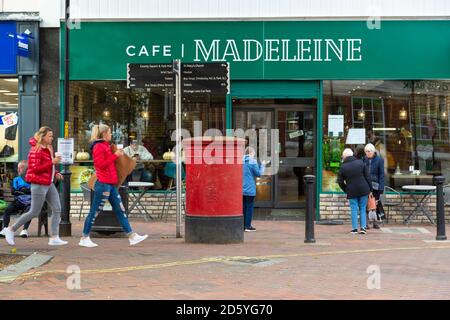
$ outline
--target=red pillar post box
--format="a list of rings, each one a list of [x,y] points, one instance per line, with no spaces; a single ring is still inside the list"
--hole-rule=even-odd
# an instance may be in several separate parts
[[[232,137],[197,137],[183,140],[186,169],[186,206],[185,229],[185,241],[189,243],[243,243],[244,235],[243,205],[242,184],[243,177],[242,168],[242,162],[246,140]]]

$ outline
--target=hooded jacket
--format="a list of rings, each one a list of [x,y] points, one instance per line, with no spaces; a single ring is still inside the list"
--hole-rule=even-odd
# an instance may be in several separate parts
[[[25,179],[28,183],[34,184],[45,185],[51,185],[54,178],[53,174],[57,172],[53,170],[53,161],[52,163],[53,156],[48,148],[46,148],[37,145],[37,142],[33,136],[29,141],[31,148],[28,155],[28,169],[26,174]]]
[[[118,176],[114,161],[119,157],[111,151],[110,143],[104,140],[97,140],[92,143],[90,148],[94,163],[94,168],[96,172],[97,179],[102,183],[114,185],[118,184]]]
[[[372,187],[369,176],[368,167],[364,164],[362,160],[356,159],[353,155],[345,158],[338,175],[338,183],[342,190],[347,194],[347,198],[350,199],[368,195],[372,191]]]
[[[243,159],[243,196],[256,196],[256,185],[255,178],[260,176],[264,173],[265,167],[263,164],[259,165],[256,159],[249,156],[250,155],[245,155]]]

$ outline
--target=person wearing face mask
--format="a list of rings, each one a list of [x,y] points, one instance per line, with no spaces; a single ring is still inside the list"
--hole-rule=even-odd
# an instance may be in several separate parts
[[[52,145],[53,139],[53,130],[48,127],[41,127],[29,141],[31,148],[28,157],[28,170],[24,180],[31,184],[31,201],[30,210],[22,215],[13,226],[4,229],[3,232],[6,240],[9,245],[15,245],[14,238],[15,233],[20,227],[39,215],[45,202],[49,204],[52,209],[52,217],[51,236],[48,244],[52,246],[65,245],[69,242],[59,239],[59,226],[61,219],[61,207],[60,198],[56,187],[53,183],[55,179],[59,181],[63,179],[62,175],[56,172],[55,164],[56,165],[61,163],[61,156],[54,153]]]

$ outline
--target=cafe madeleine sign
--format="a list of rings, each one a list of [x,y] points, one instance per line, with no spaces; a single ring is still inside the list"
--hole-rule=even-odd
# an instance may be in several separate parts
[[[349,38],[329,39],[325,38],[323,39],[266,39],[262,41],[254,39],[243,39],[238,41],[231,39],[222,40],[220,39],[215,39],[208,41],[197,39],[193,40],[194,56],[194,62],[220,62],[224,61],[243,62],[251,62],[263,60],[265,62],[321,62],[340,61],[355,62],[362,61],[363,57],[362,50],[362,39],[354,38]],[[181,57],[182,60],[186,55],[193,55],[187,51],[185,43],[181,43],[177,48],[170,44],[160,44],[142,45],[130,44],[125,47],[125,52],[128,57]]]

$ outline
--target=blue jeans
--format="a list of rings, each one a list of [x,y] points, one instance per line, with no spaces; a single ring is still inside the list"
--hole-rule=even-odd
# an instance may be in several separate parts
[[[352,228],[353,229],[357,229],[358,227],[358,210],[359,208],[360,218],[360,222],[361,228],[366,228],[366,210],[368,198],[368,194],[364,196],[358,197],[350,199],[349,200],[351,210]]]
[[[251,225],[254,207],[254,202],[255,196],[243,196],[243,203],[244,223],[244,229],[249,228],[253,225]]]
[[[83,236],[87,237],[89,234],[97,216],[103,209],[106,199],[111,203],[112,208],[124,230],[128,235],[132,233],[132,230],[130,225],[119,193],[117,188],[113,185],[102,183],[97,180],[94,187],[94,197],[93,202],[90,208],[90,212],[85,221],[83,232]]]

